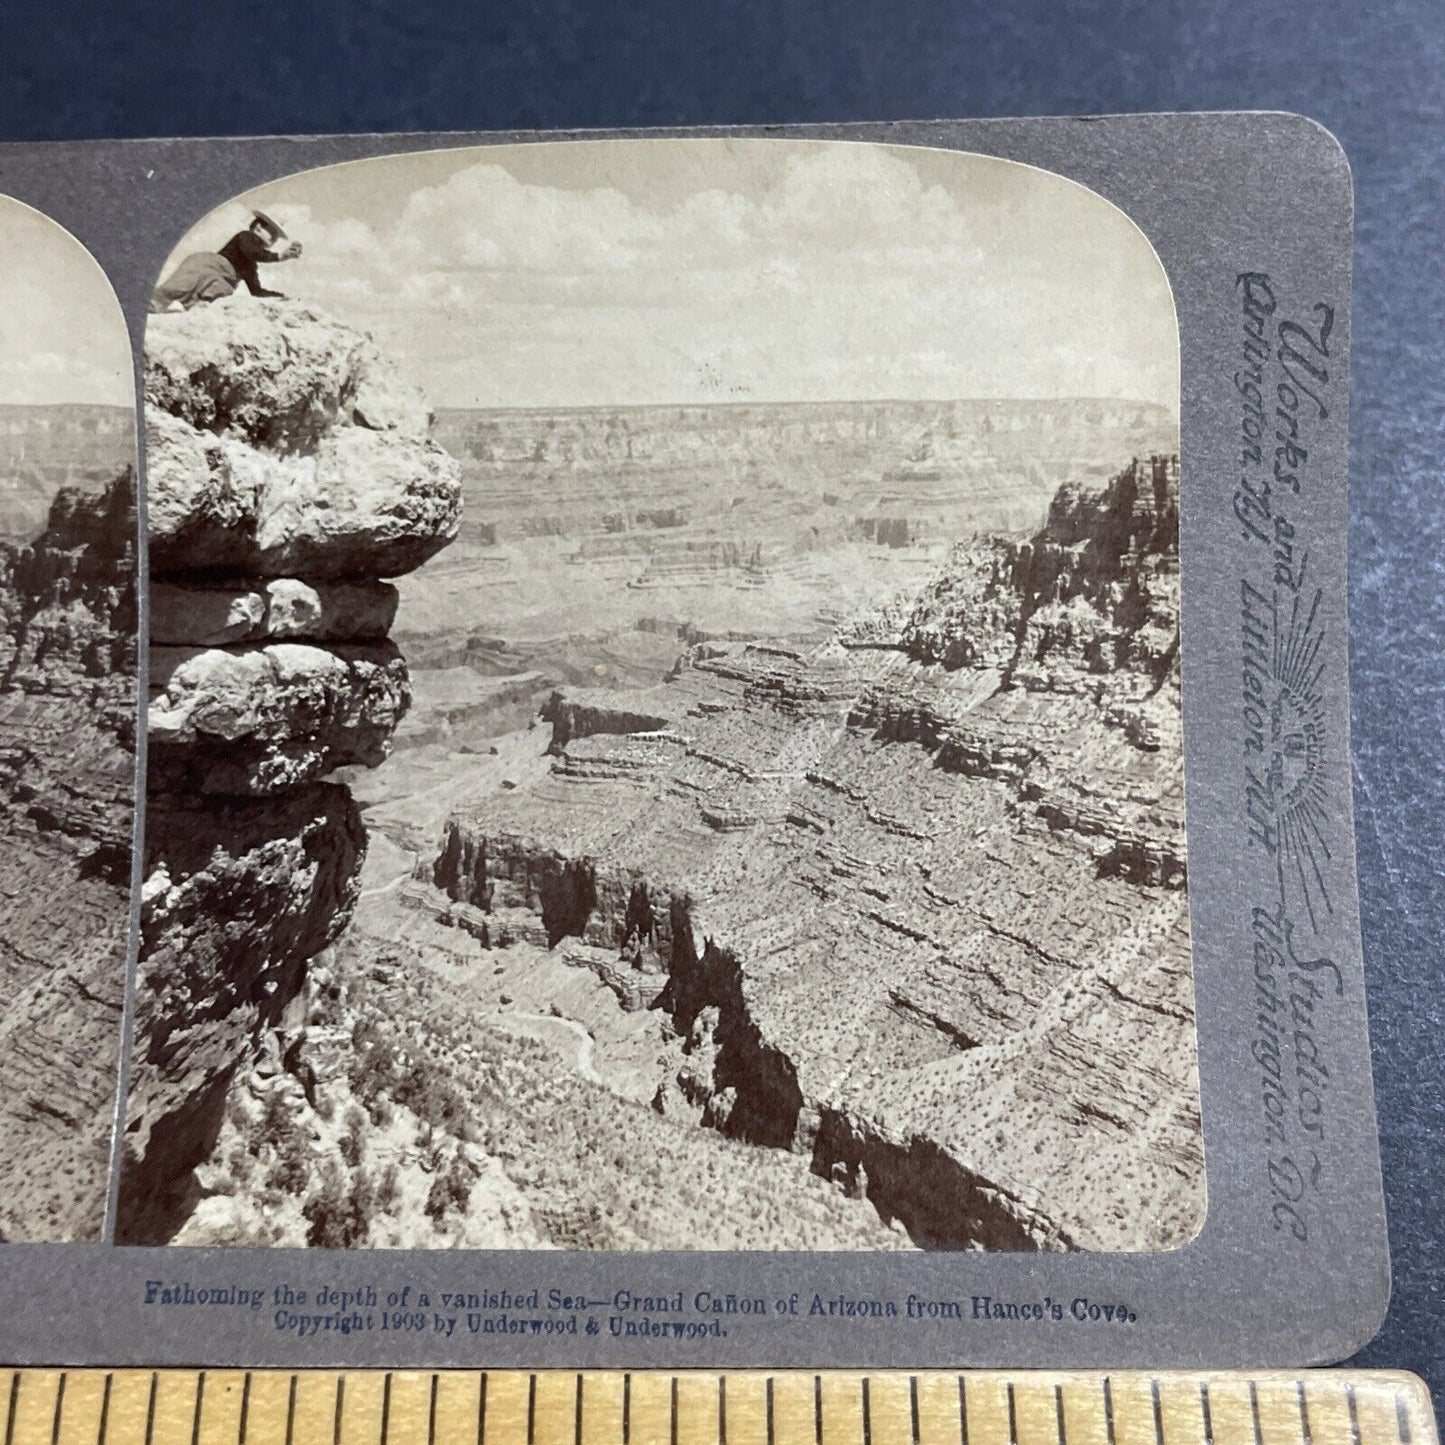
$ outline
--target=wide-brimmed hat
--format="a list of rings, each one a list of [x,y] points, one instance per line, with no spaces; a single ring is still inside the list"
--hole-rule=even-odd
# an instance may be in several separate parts
[[[254,209],[252,211],[253,222],[260,222],[271,234],[273,239],[286,239],[286,232],[275,220],[262,211]]]

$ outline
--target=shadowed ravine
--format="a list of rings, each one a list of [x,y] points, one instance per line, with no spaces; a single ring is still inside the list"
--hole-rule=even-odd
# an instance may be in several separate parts
[[[688,902],[665,884],[621,876],[600,880],[590,862],[563,863],[550,854],[523,859],[511,850],[508,865],[524,867],[536,880],[550,947],[567,937],[637,938],[640,928],[650,945],[664,941],[669,975],[657,1003],[684,1039],[695,1038],[699,1018],[711,1011],[707,1043],[712,1058],[710,1087],[692,1095],[706,1126],[750,1145],[788,1150],[809,1157],[813,1172],[872,1202],[885,1222],[899,1220],[919,1248],[1032,1250],[1070,1245],[997,1187],[971,1175],[928,1139],[892,1140],[870,1121],[804,1098],[793,1064],[782,1051],[766,1043],[748,1008],[740,964],[724,944],[708,937],[698,952],[699,929]],[[465,900],[488,875],[467,878],[452,872],[464,856],[452,828],[433,870],[434,882],[455,899]],[[670,898],[665,929],[656,928],[648,898]],[[599,911],[599,898],[626,904],[621,911]]]
[[[579,938],[619,999],[633,992],[667,1016],[681,1042],[681,1064],[658,1085],[659,1108],[741,1142],[804,1155],[815,1173],[871,1204],[925,1249],[1163,1248],[1189,1237],[1202,1212],[1182,809],[1178,682],[1177,468],[1171,458],[1135,461],[1101,489],[1060,488],[1037,534],[962,543],[914,594],[855,616],[821,644],[695,643],[660,685],[631,692],[568,688],[541,709],[552,728],[546,775],[457,812],[425,877],[470,912],[467,927],[491,949],[536,919],[550,951]]]

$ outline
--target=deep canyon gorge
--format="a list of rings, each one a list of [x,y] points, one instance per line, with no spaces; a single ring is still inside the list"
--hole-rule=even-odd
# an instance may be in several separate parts
[[[370,340],[300,303],[236,301],[151,319],[146,371],[152,606],[146,885],[120,1233],[125,1241],[504,1248],[1165,1249],[1190,1239],[1205,1211],[1187,905],[1179,667],[1178,463],[1174,420],[1159,407],[1097,400],[756,404],[433,415]]]

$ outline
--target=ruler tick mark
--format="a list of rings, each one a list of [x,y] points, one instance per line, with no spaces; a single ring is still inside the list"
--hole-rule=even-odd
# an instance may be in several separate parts
[[[287,1411],[285,1435],[285,1445],[293,1445],[295,1410],[298,1382],[298,1376],[293,1372],[289,1381]]]
[[[333,1428],[333,1445],[341,1445],[344,1408],[345,1372],[339,1372],[337,1376],[335,1396]]]
[[[631,1373],[624,1373],[623,1390],[623,1439],[624,1445],[630,1445],[631,1405]]]
[[[920,1445],[920,1418],[918,1380],[916,1375],[910,1375],[910,1398],[911,1432],[912,1445]]]
[[[822,1445],[823,1435],[822,1412],[823,1408],[821,1375],[814,1374],[813,1381],[815,1439],[818,1445]]]
[[[527,1423],[527,1439],[528,1445],[534,1445],[535,1433],[536,1373],[530,1373],[529,1377]]]
[[[5,1445],[13,1445],[14,1431],[21,1376],[20,1371],[16,1370],[12,1374],[8,1408],[5,1441]]]
[[[1300,1417],[1303,1445],[1314,1445],[1308,1407],[1303,1379],[1296,1382],[1297,1401]]]
[[[964,1375],[958,1375],[958,1393],[960,1432],[960,1445],[969,1445],[969,1432],[967,1410],[967,1400],[966,1381]]]
[[[252,1373],[248,1370],[244,1376],[238,1435],[239,1445],[246,1445],[249,1413],[249,1404],[252,1382]]]
[[[113,1378],[112,1374],[106,1373],[102,1394],[101,1411],[97,1434],[97,1445],[106,1445],[110,1398]]]
[[[200,1431],[206,1379],[206,1373],[203,1369],[198,1376],[193,1415],[191,1438],[191,1445],[199,1445]]]
[[[1346,1396],[1350,1427],[1351,1445],[1361,1445],[1361,1437],[1356,1396],[1353,1383],[1346,1382]]]
[[[861,1390],[863,1438],[864,1445],[872,1445],[870,1384],[869,1377],[865,1375],[862,1380]]]
[[[1214,1445],[1212,1414],[1212,1409],[1209,1391],[1209,1384],[1207,1380],[1200,1383],[1200,1401],[1205,1445]]]
[[[1064,1411],[1064,1404],[1061,1384],[1056,1383],[1054,1387],[1056,1426],[1057,1445],[1066,1445]]]
[[[768,1445],[773,1445],[774,1439],[774,1384],[773,1379],[770,1375],[766,1381],[766,1433]],[[866,1438],[866,1421],[865,1423],[865,1440]]]
[[[1106,1429],[1106,1436],[1108,1445],[1116,1445],[1115,1424],[1111,1382],[1110,1377],[1106,1375],[1102,1382]]]
[[[428,1427],[428,1445],[435,1445],[436,1435],[436,1417],[438,1386],[438,1375],[434,1372],[431,1377],[429,1400]]]
[[[383,1392],[382,1413],[380,1425],[380,1437],[381,1445],[386,1445],[388,1437],[391,1396],[392,1378],[391,1372],[387,1372],[384,1376],[383,1383]]]
[[[1007,1383],[1008,1431],[1009,1445],[1018,1445],[1016,1406],[1015,1393],[1013,1381]]]
[[[574,1445],[582,1445],[583,1433],[584,1376],[579,1372],[576,1377]]]
[[[57,1445],[60,1436],[67,1376],[66,1372],[62,1371],[59,1375],[56,1400],[52,1424],[51,1445]]]
[[[718,1427],[719,1445],[727,1445],[726,1376],[719,1376],[718,1411]]]
[[[1253,1427],[1254,1445],[1263,1445],[1262,1429],[1257,1388],[1255,1380],[1249,1380],[1249,1395]]]
[[[1157,1445],[1165,1445],[1165,1438],[1162,1411],[1160,1380],[1155,1376],[1151,1381],[1151,1392],[1154,1428]]]
[[[477,1445],[485,1445],[487,1401],[488,1375],[484,1370],[481,1377],[479,1395],[477,1434]]]
[[[671,1378],[670,1403],[670,1430],[669,1430],[671,1445],[678,1445],[678,1377],[674,1374]]]
[[[1411,1445],[1412,1435],[1410,1420],[1406,1401],[1402,1395],[1397,1394],[1395,1398],[1396,1410],[1397,1432],[1401,1445]]]
[[[150,1383],[145,1432],[145,1445],[152,1445],[154,1429],[155,1410],[158,1388],[158,1372],[152,1372]]]

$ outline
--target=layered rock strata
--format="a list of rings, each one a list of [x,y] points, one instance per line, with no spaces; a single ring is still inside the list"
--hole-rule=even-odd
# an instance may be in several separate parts
[[[461,501],[457,467],[430,437],[430,412],[364,336],[298,302],[233,298],[188,312],[154,315],[148,325],[146,367],[148,521],[152,584],[146,857],[141,949],[119,1236],[130,1243],[168,1238],[186,1208],[189,1173],[215,1143],[228,1087],[301,993],[308,961],[341,936],[356,902],[366,834],[350,791],[328,777],[339,766],[379,764],[411,700],[407,667],[388,635],[398,600],[388,580],[421,564],[456,536]]]
[[[923,591],[860,619],[818,648],[709,643],[692,649],[667,685],[632,693],[561,693],[548,707],[556,756],[546,781],[489,798],[484,811],[453,817],[430,873],[477,936],[534,918],[548,946],[613,949],[617,972],[668,1011],[685,1044],[676,1077],[659,1089],[657,1107],[760,1145],[795,1150],[929,1248],[1150,1250],[1181,1245],[1199,1228],[1205,1207],[1185,872],[1178,650],[1177,462],[1160,456],[1133,463],[1101,488],[1060,490],[1043,529],[1026,539],[986,538],[961,545]]]
[[[573,560],[588,567],[633,560],[636,581],[645,587],[694,584],[725,571],[756,575],[778,560],[779,543],[821,532],[897,547],[958,536],[959,515],[1035,517],[1052,489],[1047,479],[1085,472],[1098,483],[1117,468],[1119,458],[1167,445],[1177,428],[1164,407],[1083,399],[1049,401],[858,401],[441,412],[437,431],[485,502],[488,543],[506,547],[526,538],[567,537],[579,543]]]
[[[5,481],[4,505],[0,510],[0,537],[22,546],[29,544],[45,526],[54,499],[61,488],[78,488],[90,494],[103,489],[132,462],[135,451],[134,406],[75,403],[34,405],[0,402],[0,475]]]
[[[136,532],[133,475],[128,467],[100,491],[63,490],[53,500],[40,537],[25,546],[0,545],[0,896],[0,1239],[35,1241],[94,1240],[101,1236],[115,1102],[127,941],[135,791],[136,635],[135,583]]]

